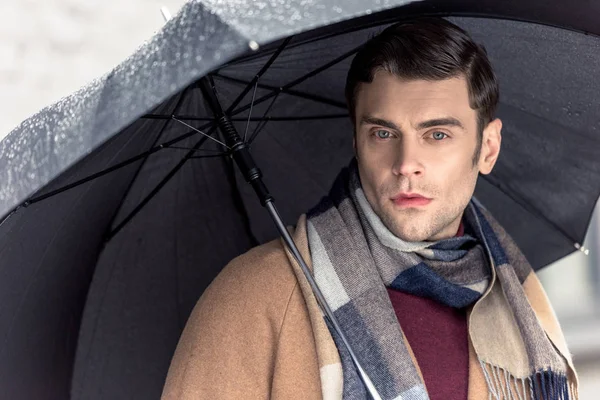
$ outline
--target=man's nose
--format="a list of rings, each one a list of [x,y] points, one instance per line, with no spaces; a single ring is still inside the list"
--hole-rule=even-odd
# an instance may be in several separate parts
[[[418,145],[414,143],[407,143],[410,141],[403,141],[398,147],[393,167],[393,171],[394,175],[401,175],[407,177],[418,176],[423,174],[424,170],[419,151]]]

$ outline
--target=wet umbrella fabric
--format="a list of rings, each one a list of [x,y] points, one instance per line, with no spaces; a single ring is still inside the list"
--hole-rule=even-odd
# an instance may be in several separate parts
[[[502,86],[499,116],[504,122],[503,154],[493,175],[479,183],[476,194],[507,228],[537,269],[573,251],[575,243],[581,242],[599,192],[600,83],[592,78],[600,65],[600,32],[592,19],[599,6],[573,2],[558,15],[541,2],[495,4],[459,2],[440,7],[428,2],[406,5],[373,1],[333,5],[292,3],[260,9],[253,3],[190,2],[161,32],[119,67],[80,92],[26,121],[0,143],[0,215],[7,216],[0,226],[0,360],[0,388],[6,398],[65,398],[72,390],[72,398],[158,398],[178,337],[197,298],[227,261],[255,245],[277,237],[272,223],[225,153],[201,92],[192,82],[211,71],[222,105],[229,110],[239,133],[252,142],[252,152],[288,224],[325,194],[335,174],[351,158],[351,127],[342,96],[347,67],[357,47],[386,24],[402,16],[423,12],[469,11],[469,17],[451,18],[486,46]],[[492,15],[561,25],[572,30],[522,22],[488,18]]]

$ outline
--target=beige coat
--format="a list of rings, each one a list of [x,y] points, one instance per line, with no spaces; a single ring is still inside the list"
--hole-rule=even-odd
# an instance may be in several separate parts
[[[229,263],[202,295],[188,320],[173,358],[162,395],[162,400],[189,399],[321,399],[324,393],[334,393],[331,398],[341,399],[341,370],[338,354],[320,354],[317,344],[320,340],[331,340],[321,320],[317,323],[314,313],[308,311],[317,307],[313,296],[305,297],[307,282],[298,276],[298,268],[279,239],[253,249]],[[469,371],[469,400],[488,399],[487,386],[478,360],[471,345]],[[533,296],[528,298],[546,330],[556,332],[556,339],[565,350],[564,340],[552,311],[547,305],[547,299]],[[303,216],[294,235],[294,239],[305,259],[309,263],[305,221]],[[533,278],[528,284],[538,293],[539,282],[533,273]]]

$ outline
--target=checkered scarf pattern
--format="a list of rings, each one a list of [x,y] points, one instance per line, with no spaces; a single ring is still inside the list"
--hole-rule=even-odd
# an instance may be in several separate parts
[[[567,363],[548,338],[527,300],[521,283],[533,271],[514,243],[483,208],[473,200],[464,212],[465,235],[436,242],[405,242],[391,233],[372,209],[361,188],[356,161],[351,163],[337,178],[328,196],[322,199],[307,215],[307,232],[315,279],[342,328],[362,365],[383,399],[428,400],[427,391],[410,354],[385,287],[429,298],[456,308],[467,308],[470,313],[469,335],[483,370],[491,399],[576,399],[575,386],[570,382]],[[343,399],[365,399],[369,397],[346,349],[335,332],[326,321],[341,358],[343,373]],[[499,327],[484,321],[492,314],[505,325]]]

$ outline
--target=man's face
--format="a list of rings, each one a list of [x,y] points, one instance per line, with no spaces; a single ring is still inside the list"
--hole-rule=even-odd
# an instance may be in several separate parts
[[[378,71],[372,83],[361,83],[356,98],[355,120],[356,132],[354,143],[363,190],[372,207],[390,231],[403,240],[410,241],[438,240],[454,236],[457,232],[464,210],[473,194],[479,172],[486,174],[491,171],[499,153],[501,122],[496,119],[485,128],[480,156],[474,160],[478,145],[477,118],[476,110],[470,109],[467,82],[463,77],[438,81],[404,80],[384,71]]]

